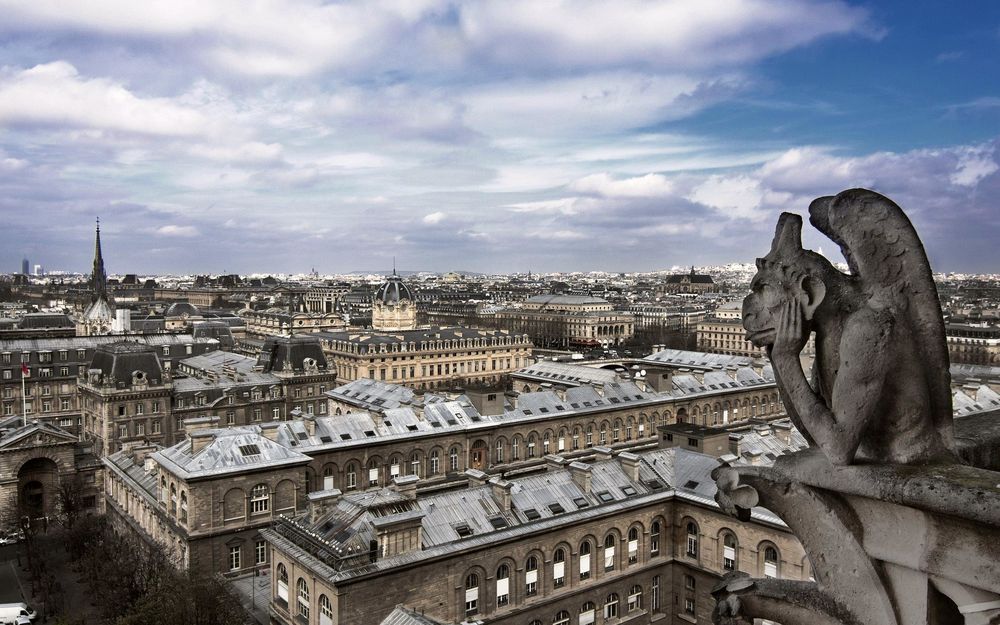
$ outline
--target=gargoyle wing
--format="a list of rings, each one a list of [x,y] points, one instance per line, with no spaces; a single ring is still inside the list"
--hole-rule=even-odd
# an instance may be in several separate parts
[[[853,275],[860,279],[873,309],[891,311],[898,322],[907,324],[924,364],[924,375],[931,402],[931,415],[946,447],[953,448],[952,424],[953,418],[948,354],[939,300],[929,263],[920,239],[908,218],[894,202],[879,193],[865,189],[849,189],[837,195],[818,198],[810,204],[810,223],[839,245]]]

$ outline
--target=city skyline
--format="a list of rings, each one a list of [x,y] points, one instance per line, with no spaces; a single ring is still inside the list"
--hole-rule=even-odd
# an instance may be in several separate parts
[[[333,272],[388,265],[392,255],[403,265],[430,271],[650,271],[677,266],[746,262],[767,251],[777,211],[805,212],[810,199],[852,186],[869,186],[894,197],[914,220],[936,271],[996,272],[999,86],[994,65],[1000,43],[1000,10],[988,2],[914,10],[904,3],[749,2],[701,7],[675,3],[566,4],[425,2],[327,5],[287,0],[248,9],[176,4],[164,10],[106,3],[56,9],[46,3],[4,6],[0,54],[0,266],[15,267],[25,255],[52,268],[86,270],[95,216],[100,215],[110,271],[118,273]],[[808,227],[804,244],[816,248],[823,239]]]

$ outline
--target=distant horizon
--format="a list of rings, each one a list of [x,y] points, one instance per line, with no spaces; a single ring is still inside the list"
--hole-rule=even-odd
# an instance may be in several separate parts
[[[7,3],[0,36],[0,267],[18,267],[22,256],[55,269],[89,267],[95,219],[100,215],[108,265],[140,273],[218,273],[266,267],[281,273],[309,267],[390,266],[392,257],[440,272],[459,265],[471,271],[632,271],[678,264],[717,265],[734,257],[766,254],[779,212],[805,213],[811,199],[859,186],[881,191],[901,205],[913,222],[937,271],[998,272],[996,243],[1000,238],[1000,3],[981,0],[914,7],[900,0],[733,0],[724,4],[660,0],[537,2],[530,0],[428,0],[418,3],[298,0],[162,5],[95,0],[50,10],[48,3]],[[837,246],[807,226],[802,244],[831,253]]]

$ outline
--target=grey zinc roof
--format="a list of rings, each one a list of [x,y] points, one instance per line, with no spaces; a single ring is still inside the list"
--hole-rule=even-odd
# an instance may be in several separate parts
[[[724,367],[732,365],[743,367],[754,364],[755,359],[750,357],[671,349],[667,349],[654,353],[642,360],[656,364],[666,364],[678,367],[685,367],[705,370]]]
[[[34,421],[29,422],[25,425],[21,425],[21,417],[12,417],[11,421],[5,421],[8,427],[14,427],[0,438],[0,449],[13,446],[17,442],[25,439],[37,433],[43,433],[69,441],[78,440],[76,436],[56,426],[46,422]]]
[[[110,455],[105,458],[105,463],[113,466],[117,471],[126,476],[142,490],[148,498],[155,500],[157,492],[156,490],[157,486],[155,476],[150,472],[145,471],[144,466],[135,463],[129,451],[125,450],[121,450]]]
[[[965,387],[953,392],[953,416],[964,416],[981,412],[1000,409],[1000,396],[987,385],[981,383],[973,388]]]
[[[415,611],[406,608],[402,606],[396,606],[392,612],[381,621],[380,625],[442,625],[440,622]]]
[[[604,384],[618,381],[618,373],[609,370],[572,364],[548,361],[541,361],[513,372],[512,376],[516,378],[528,378],[548,381],[569,386],[576,386],[582,384]]]
[[[607,300],[598,297],[577,295],[537,295],[525,299],[526,302],[550,305],[574,305],[597,304],[608,304]]]
[[[413,390],[404,386],[367,378],[359,378],[328,391],[327,395],[337,400],[367,409],[379,410],[396,408],[405,403],[412,403],[415,394]]]
[[[264,437],[258,426],[200,430],[192,434],[199,436],[211,436],[211,441],[198,451],[193,453],[191,440],[185,440],[153,454],[158,463],[185,479],[265,468],[310,462],[309,456]],[[246,453],[254,450],[258,453]]]
[[[118,342],[126,340],[154,346],[196,344],[219,344],[216,339],[203,338],[195,339],[189,334],[153,334],[149,335],[132,335],[126,336],[120,335],[77,337],[25,339],[10,339],[0,340],[0,351],[48,351],[80,349]]]
[[[519,534],[547,531],[562,524],[580,521],[673,497],[677,497],[714,507],[715,484],[710,475],[719,464],[717,458],[678,448],[655,450],[638,455],[640,480],[632,482],[618,459],[599,461],[591,465],[592,483],[591,493],[585,493],[573,480],[569,470],[562,468],[510,481],[511,513],[503,514],[491,483],[461,490],[422,495],[412,501],[389,488],[344,496],[332,510],[310,524],[306,515],[279,524],[267,538],[279,540],[281,546],[304,556],[310,567],[336,581],[458,551],[477,548]],[[380,519],[402,516],[418,518],[422,512],[422,550],[370,562],[366,556],[369,542],[375,535],[372,525]],[[752,518],[782,526],[783,522],[765,508],[753,508]],[[455,527],[464,523],[472,533],[460,534]],[[559,504],[564,512],[553,511],[550,504]],[[530,518],[524,512],[532,509],[539,514]],[[504,522],[495,525],[489,520],[502,518]],[[598,495],[605,492],[611,496],[602,500]],[[579,507],[577,501],[587,501],[587,506]]]

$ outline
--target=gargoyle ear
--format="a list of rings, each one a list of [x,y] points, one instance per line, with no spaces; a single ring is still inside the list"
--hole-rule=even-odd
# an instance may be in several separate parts
[[[782,212],[778,221],[774,238],[772,242],[771,250],[768,256],[780,257],[785,255],[794,254],[802,250],[801,239],[802,218],[798,215],[790,213]]]
[[[802,305],[804,317],[808,320],[812,319],[815,311],[825,298],[826,287],[822,280],[813,276],[805,275],[800,280],[800,287],[804,295],[804,299]]]

